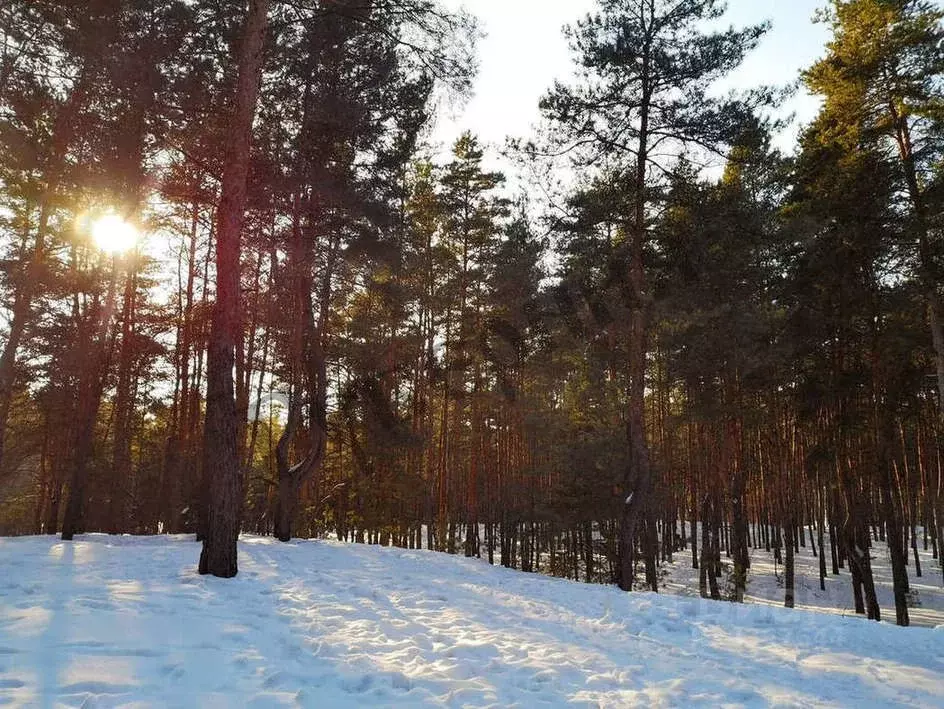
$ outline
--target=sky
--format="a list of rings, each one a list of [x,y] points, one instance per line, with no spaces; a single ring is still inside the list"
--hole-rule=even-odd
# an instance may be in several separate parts
[[[595,0],[462,0],[461,4],[478,18],[486,37],[478,44],[480,68],[472,99],[462,107],[445,109],[432,138],[449,146],[464,130],[470,130],[489,146],[501,147],[507,136],[527,137],[539,118],[538,101],[557,78],[565,80],[571,75],[571,55],[561,29],[594,9]],[[789,84],[797,79],[799,72],[822,54],[827,38],[827,28],[812,22],[813,11],[826,4],[826,0],[730,0],[727,20],[737,26],[770,20],[773,28],[738,72],[729,79],[732,87],[748,87],[760,84]],[[815,99],[801,93],[788,102],[785,110],[796,114],[798,122],[780,138],[781,147],[789,149],[799,131],[799,123],[813,118],[818,105]]]

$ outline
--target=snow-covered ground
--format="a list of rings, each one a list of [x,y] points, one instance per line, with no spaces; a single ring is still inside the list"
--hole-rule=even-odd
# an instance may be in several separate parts
[[[240,575],[231,581],[200,577],[194,568],[200,546],[185,537],[130,538],[89,535],[70,543],[47,537],[0,539],[0,703],[20,706],[315,707],[412,706],[722,706],[944,706],[944,631],[893,626],[807,612],[640,593],[627,595],[611,587],[585,585],[492,567],[485,562],[427,552],[321,542],[282,543],[250,536],[240,542]]]
[[[795,607],[848,616],[855,615],[851,579],[848,568],[840,569],[839,576],[832,576],[828,537],[825,546],[827,557],[826,591],[821,590],[819,582],[819,559],[813,555],[809,539],[795,556]],[[911,605],[909,612],[912,625],[932,628],[944,624],[944,580],[939,562],[919,545],[919,556],[922,568],[922,577],[917,577],[911,550],[907,569],[911,588]],[[783,566],[775,564],[773,555],[762,549],[751,549],[751,567],[745,599],[747,603],[782,606],[784,601]],[[895,612],[891,566],[886,543],[877,540],[871,550],[873,573],[883,621],[895,622]],[[682,551],[675,555],[674,563],[666,566],[667,575],[663,581],[662,590],[668,594],[699,595],[699,571],[691,568],[691,551]],[[726,571],[730,569],[730,560],[722,558],[722,563]],[[719,581],[724,594],[724,576]]]

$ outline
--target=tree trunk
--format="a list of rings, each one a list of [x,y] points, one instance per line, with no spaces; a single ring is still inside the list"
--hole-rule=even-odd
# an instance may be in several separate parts
[[[788,608],[795,608],[795,550],[792,537],[793,527],[792,519],[784,526],[785,542],[785,587],[784,606]]]
[[[97,314],[93,333],[86,341],[85,348],[88,353],[83,364],[78,387],[78,399],[76,407],[76,419],[75,438],[72,446],[70,466],[71,470],[69,489],[61,535],[63,540],[72,540],[75,534],[84,531],[84,507],[89,463],[92,455],[95,435],[95,426],[102,395],[105,374],[104,370],[108,348],[108,335],[115,307],[117,272],[117,263],[114,259],[105,304]]]
[[[112,465],[112,483],[109,491],[108,512],[108,532],[119,533],[126,529],[127,501],[131,494],[132,456],[131,443],[134,408],[134,396],[132,376],[132,367],[134,352],[132,337],[134,333],[137,285],[136,267],[132,266],[131,272],[127,274],[122,309],[122,320],[117,389],[115,402]]]
[[[204,438],[204,474],[208,477],[209,500],[205,533],[198,572],[226,578],[237,574],[237,542],[239,531],[241,480],[237,443],[238,424],[233,375],[237,338],[241,337],[239,314],[240,241],[245,209],[252,128],[262,73],[264,41],[267,25],[269,0],[251,0],[243,30],[238,65],[238,79],[217,216],[216,275],[217,287],[207,354],[207,393]]]
[[[330,303],[335,249],[329,255],[321,289],[320,314],[316,324],[312,302],[311,251],[303,240],[300,215],[301,200],[296,199],[289,268],[293,285],[294,299],[290,375],[292,388],[288,419],[276,449],[276,459],[279,479],[275,537],[282,541],[289,541],[298,495],[306,481],[321,465],[327,448],[327,372],[323,341]],[[309,412],[308,421],[309,445],[305,458],[294,466],[289,464],[289,450],[301,421],[303,402],[302,392],[307,390],[309,398]]]
[[[628,407],[626,429],[630,458],[624,488],[625,497],[620,529],[620,557],[621,561],[620,588],[627,591],[633,589],[635,544],[636,531],[640,522],[647,513],[651,483],[651,472],[645,421],[645,381],[648,341],[646,302],[647,302],[644,251],[647,238],[646,211],[647,202],[646,177],[648,162],[648,131],[649,91],[648,80],[649,46],[643,48],[644,98],[642,104],[634,180],[634,210],[630,235],[628,281],[630,291],[628,340]]]

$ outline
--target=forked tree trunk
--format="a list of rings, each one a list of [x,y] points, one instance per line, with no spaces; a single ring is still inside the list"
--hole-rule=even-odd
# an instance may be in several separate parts
[[[868,534],[867,530],[862,529],[860,525],[854,524],[855,528],[847,539],[847,554],[850,565],[861,584],[865,614],[870,620],[881,621],[881,613],[875,588],[868,542]]]
[[[316,324],[312,299],[312,254],[310,245],[305,243],[303,236],[301,207],[304,200],[296,197],[288,269],[292,283],[293,307],[290,372],[292,388],[286,425],[276,447],[278,483],[275,517],[275,535],[280,541],[287,542],[292,538],[292,525],[299,495],[304,484],[320,467],[325,457],[327,445],[327,369],[323,343],[330,302],[335,251],[329,254],[322,285],[319,318]],[[302,460],[294,465],[290,464],[290,450],[302,422],[303,394],[308,391],[308,448]]]
[[[881,412],[882,420],[879,424],[878,440],[879,452],[878,459],[880,483],[882,487],[881,494],[881,511],[886,531],[886,538],[892,566],[893,588],[896,610],[896,624],[907,627],[910,623],[907,601],[908,581],[906,565],[907,558],[902,537],[903,526],[899,517],[897,507],[893,498],[888,447],[887,427],[889,423],[887,413]]]

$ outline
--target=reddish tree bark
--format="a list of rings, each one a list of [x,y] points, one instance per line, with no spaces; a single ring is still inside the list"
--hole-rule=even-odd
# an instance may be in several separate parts
[[[238,416],[233,377],[237,339],[242,336],[239,312],[240,241],[245,211],[252,128],[261,80],[265,34],[268,22],[269,0],[250,0],[238,61],[238,79],[221,190],[221,197],[216,216],[217,229],[216,258],[216,293],[207,354],[207,397],[204,436],[204,474],[207,478],[209,495],[205,533],[198,572],[227,578],[237,574],[237,547],[241,500],[240,467],[237,442]]]

